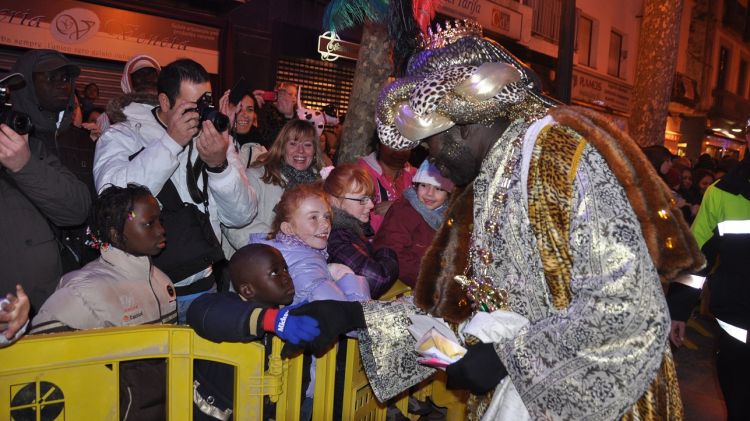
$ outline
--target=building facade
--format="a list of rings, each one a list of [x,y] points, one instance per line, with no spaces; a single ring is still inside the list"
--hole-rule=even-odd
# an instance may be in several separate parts
[[[747,0],[685,0],[681,24],[680,44],[668,124],[665,136],[665,145],[674,152],[694,159],[701,154],[706,153],[717,159],[726,158],[743,158],[747,148],[745,137],[748,118],[750,114],[750,32]]]

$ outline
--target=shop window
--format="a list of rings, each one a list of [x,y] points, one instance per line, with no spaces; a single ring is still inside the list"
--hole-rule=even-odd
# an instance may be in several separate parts
[[[579,14],[578,19],[578,27],[576,41],[576,47],[578,59],[578,63],[590,67],[594,67],[594,47],[593,43],[594,37],[594,21],[587,17]]]
[[[608,74],[620,78],[624,78],[623,65],[624,54],[623,47],[623,35],[615,31],[611,31],[610,38],[608,65]]]
[[[533,12],[532,17],[532,34],[548,40],[556,44],[559,40],[560,24],[560,19],[562,11],[562,0],[524,0],[524,4],[532,8]]]
[[[293,83],[302,87],[301,96],[305,105],[310,108],[319,109],[329,104],[334,104],[339,114],[346,113],[352,88],[355,67],[355,63],[339,60],[332,62],[305,58],[283,57],[279,59],[277,68],[276,81]]]

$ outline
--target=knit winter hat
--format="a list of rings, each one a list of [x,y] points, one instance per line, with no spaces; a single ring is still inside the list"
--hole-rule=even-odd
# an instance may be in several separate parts
[[[454,183],[449,179],[443,176],[437,168],[426,160],[421,165],[412,179],[412,183],[422,183],[432,185],[440,188],[448,192],[452,191],[454,187]]]

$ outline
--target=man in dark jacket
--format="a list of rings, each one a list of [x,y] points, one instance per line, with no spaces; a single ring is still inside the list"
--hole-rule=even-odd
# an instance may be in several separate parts
[[[25,85],[13,86],[12,99],[14,109],[30,115],[34,128],[31,134],[22,136],[5,126],[0,128],[0,222],[0,291],[11,291],[19,281],[26,287],[33,309],[37,309],[53,291],[62,273],[61,257],[52,226],[70,226],[82,224],[85,220],[92,200],[86,186],[75,177],[45,145],[54,145],[58,131],[70,124],[73,96],[73,83],[80,70],[59,53],[51,50],[32,50],[20,57],[13,68],[13,73],[20,73],[26,80]]]
[[[258,110],[258,120],[260,132],[260,144],[269,150],[283,126],[288,122],[297,118],[295,103],[297,99],[298,87],[295,85],[287,83],[278,83],[275,92],[276,99],[270,102],[265,102],[261,91],[257,90],[253,92],[256,99],[260,106],[260,110]]]

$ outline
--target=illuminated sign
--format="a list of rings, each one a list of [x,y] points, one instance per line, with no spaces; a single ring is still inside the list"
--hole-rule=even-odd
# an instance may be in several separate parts
[[[318,37],[318,51],[321,55],[321,59],[327,61],[334,61],[339,58],[344,58],[357,61],[360,45],[358,44],[341,40],[335,32],[328,31]]]
[[[25,0],[21,2],[14,0],[0,0],[0,44],[37,49],[53,49],[67,54],[121,61],[126,61],[136,54],[148,54],[164,65],[179,58],[188,57],[202,64],[209,73],[218,73],[219,59],[219,29],[201,25],[72,0]]]

